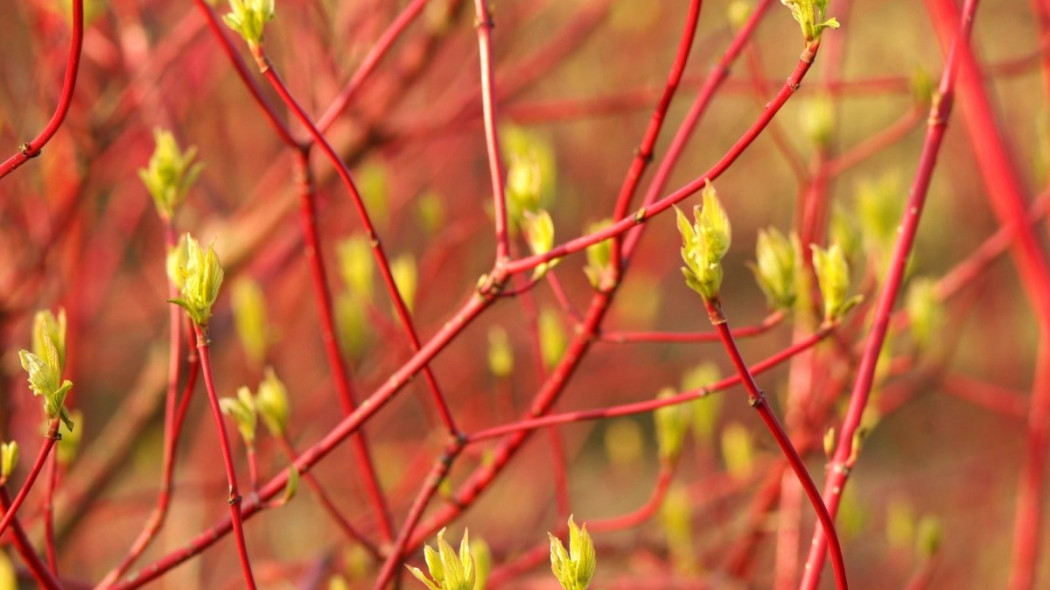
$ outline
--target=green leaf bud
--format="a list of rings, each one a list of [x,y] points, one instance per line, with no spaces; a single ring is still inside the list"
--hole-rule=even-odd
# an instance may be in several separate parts
[[[795,304],[798,263],[798,241],[794,236],[787,238],[774,227],[767,230],[759,230],[756,247],[756,264],[750,265],[760,287],[765,294],[770,307],[777,310],[789,310]]]
[[[599,291],[606,291],[612,287],[613,274],[612,257],[613,239],[607,239],[587,247],[585,252],[587,261],[584,271],[593,288]],[[606,219],[591,224],[586,228],[586,233],[591,234],[602,230],[611,225],[611,220]]]
[[[837,321],[854,305],[859,302],[859,298],[847,298],[850,285],[849,268],[841,249],[837,244],[833,244],[829,249],[825,250],[816,245],[811,245],[813,257],[813,264],[824,303],[824,316],[826,321]]]
[[[752,13],[753,7],[748,0],[731,0],[727,7],[727,17],[733,29],[738,30],[742,28]]]
[[[550,251],[554,243],[554,228],[552,219],[547,211],[542,209],[535,213],[525,211],[523,224],[525,236],[534,255],[540,255]],[[532,278],[537,279],[546,274],[547,270],[554,267],[560,260],[556,259],[536,266]]]
[[[713,186],[709,181],[703,191],[703,206],[694,208],[694,222],[692,226],[682,212],[676,208],[676,222],[683,241],[681,254],[686,266],[681,268],[687,284],[707,300],[716,298],[720,289],[722,278],[721,261],[728,249],[731,242],[731,230],[727,214],[718,199]]]
[[[413,311],[418,283],[418,273],[415,259],[411,255],[406,253],[397,257],[390,265],[395,284],[405,304],[409,311]]]
[[[248,358],[258,366],[265,361],[267,349],[270,341],[265,299],[262,290],[257,282],[248,278],[239,278],[232,286],[231,300],[237,332],[242,345]]]
[[[341,242],[338,246],[336,252],[341,275],[351,294],[364,302],[371,302],[373,295],[373,283],[374,269],[371,243],[363,236],[355,236]]]
[[[680,454],[689,423],[689,408],[682,403],[657,408],[654,413],[654,418],[659,456],[666,461],[675,461]],[[675,391],[671,388],[665,388],[658,393],[658,399],[666,399],[675,395]]]
[[[34,395],[43,397],[45,413],[50,421],[59,417],[72,431],[73,423],[64,406],[64,401],[73,384],[68,380],[61,380],[61,375],[56,368],[57,362],[57,354],[52,346],[48,355],[50,359],[46,361],[35,354],[23,349],[19,351],[21,365],[28,375],[29,386]],[[45,342],[52,342],[49,338]]]
[[[916,534],[916,551],[919,557],[924,561],[933,558],[939,551],[943,538],[943,530],[939,519],[934,516],[926,515],[919,522]]]
[[[57,317],[49,310],[38,311],[34,316],[32,336],[32,349],[35,354],[49,363],[57,373],[61,374],[64,370],[66,355],[66,341],[65,337],[67,324],[66,315],[64,309],[60,308]]]
[[[563,590],[586,590],[591,582],[596,566],[596,557],[593,542],[586,530],[586,525],[578,528],[571,515],[568,522],[569,528],[569,547],[568,552],[561,540],[549,532],[550,545],[551,567]]]
[[[754,464],[754,445],[750,431],[740,424],[735,422],[726,426],[722,434],[722,452],[723,460],[730,475],[736,478],[741,479],[748,477],[752,472]]]
[[[800,25],[806,42],[810,43],[819,39],[825,29],[829,28],[836,29],[840,27],[837,20],[833,18],[826,18],[826,11],[829,0],[781,0],[782,4],[790,9],[793,17]]]
[[[494,326],[489,329],[488,336],[488,366],[491,373],[498,378],[504,378],[508,377],[512,374],[514,366],[514,361],[513,350],[506,332],[501,326]]]
[[[193,237],[186,233],[185,241],[180,241],[173,254],[169,254],[168,263],[169,271],[180,291],[180,297],[170,301],[184,308],[197,326],[206,326],[209,320],[223,280],[224,272],[217,256],[210,245],[205,251]]]
[[[286,433],[289,414],[289,409],[287,389],[283,382],[279,379],[273,369],[269,367],[264,371],[264,378],[260,384],[254,400],[254,404],[257,411],[268,431],[274,436],[281,437]]]
[[[189,190],[196,181],[203,167],[201,163],[194,162],[197,152],[196,147],[191,147],[184,151],[180,149],[172,133],[158,128],[154,130],[155,147],[146,168],[139,169],[138,174],[154,202],[159,215],[164,220],[170,222],[173,218],[176,211],[184,201]]]
[[[424,547],[424,555],[430,576],[429,578],[420,569],[412,567],[408,568],[414,576],[432,590],[474,590],[476,579],[476,574],[467,531],[464,531],[464,536],[460,544],[458,553],[443,539],[444,528],[437,535],[438,550],[435,550],[428,545]]]
[[[255,404],[250,390],[243,386],[238,389],[236,398],[225,397],[218,400],[223,414],[231,416],[234,420],[242,437],[249,448],[253,447],[254,443],[257,424],[257,416]]]
[[[0,482],[6,482],[18,464],[19,454],[19,446],[16,440],[0,444]]]
[[[943,304],[937,295],[936,282],[930,279],[917,279],[912,281],[906,299],[906,308],[909,316],[912,337],[917,346],[921,349],[927,348],[941,328],[945,319],[945,312]]]
[[[567,337],[557,312],[545,307],[540,313],[538,320],[538,329],[540,337],[541,354],[544,365],[549,369],[554,368],[562,358],[567,346]]]
[[[274,0],[230,0],[231,12],[223,16],[223,20],[230,28],[236,32],[254,49],[261,43],[263,36],[263,29],[268,22],[273,19],[275,11]]]
[[[804,102],[801,114],[801,125],[803,132],[812,143],[819,148],[827,147],[833,136],[836,124],[835,117],[835,107],[834,102],[828,94],[822,93]]]
[[[420,224],[427,235],[433,237],[445,226],[445,213],[443,200],[439,194],[433,190],[428,190],[421,195],[417,200],[417,204],[416,213]]]
[[[469,545],[472,558],[474,563],[475,577],[475,582],[473,590],[485,590],[492,564],[492,558],[491,551],[487,543],[481,539],[476,539],[471,541]]]

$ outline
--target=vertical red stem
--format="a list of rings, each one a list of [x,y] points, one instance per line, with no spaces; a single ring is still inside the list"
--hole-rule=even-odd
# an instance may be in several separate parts
[[[200,326],[195,326],[198,352],[205,384],[213,416],[216,423],[224,466],[228,483],[228,502],[239,560],[247,587],[254,590],[256,587],[245,541],[241,511],[242,498],[239,493],[236,475],[227,430],[214,385],[209,352],[209,341],[205,329]]]

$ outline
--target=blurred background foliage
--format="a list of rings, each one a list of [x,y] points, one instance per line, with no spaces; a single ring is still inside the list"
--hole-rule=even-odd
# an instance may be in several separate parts
[[[264,366],[273,366],[291,390],[291,438],[305,448],[340,419],[322,351],[298,221],[292,159],[247,94],[190,2],[90,1],[81,75],[70,119],[40,157],[0,183],[0,425],[4,438],[34,449],[41,421],[18,369],[16,350],[26,345],[33,310],[64,305],[70,316],[69,375],[76,385],[70,404],[83,412],[81,448],[62,480],[59,507],[61,570],[75,579],[96,580],[123,554],[153,505],[161,445],[160,403],[165,377],[168,311],[162,226],[136,173],[150,157],[154,127],[170,128],[183,146],[195,145],[204,168],[176,224],[215,246],[228,273],[210,331],[220,395],[259,383]],[[941,376],[963,376],[1026,397],[1037,331],[1010,262],[1000,259],[954,299],[918,346],[904,327],[892,333],[877,391],[903,400],[886,415],[875,413],[839,519],[850,573],[862,586],[899,587],[930,558],[915,546],[940,519],[934,587],[998,587],[1005,578],[1024,421],[949,395]],[[327,135],[354,172],[424,339],[439,328],[492,263],[491,198],[481,119],[472,8],[454,0],[433,0]],[[760,228],[794,229],[801,185],[789,161],[809,167],[818,153],[841,154],[914,112],[915,123],[903,138],[830,179],[827,195],[851,238],[854,290],[873,298],[922,142],[926,106],[912,89],[938,77],[943,61],[922,3],[855,0],[830,3],[843,28],[827,33],[843,51],[840,72],[816,68],[774,124],[715,184],[734,226],[721,298],[735,326],[757,325],[771,313],[748,268]],[[559,244],[608,216],[676,50],[686,4],[647,0],[497,1],[492,2],[497,91],[505,159],[529,164]],[[649,578],[673,587],[769,587],[776,535],[761,541],[744,570],[730,573],[727,556],[754,518],[748,508],[779,455],[737,389],[692,404],[689,432],[662,512],[637,527],[597,534],[600,584]],[[467,431],[516,420],[574,332],[573,320],[544,283],[527,296],[497,304],[431,363],[458,420]],[[315,155],[320,225],[344,350],[362,395],[379,386],[411,353],[377,277],[353,207],[329,164]],[[319,117],[404,3],[387,1],[278,0],[277,17],[265,31],[268,54],[309,112]],[[1036,24],[1026,1],[986,0],[978,13],[974,45],[991,72],[987,84],[1031,194],[1047,184],[1047,99],[1041,87]],[[650,498],[661,467],[651,415],[561,426],[572,510],[580,523],[631,512]],[[69,26],[59,0],[9,2],[0,23],[0,145],[17,146],[50,116],[64,62]],[[584,409],[653,398],[665,386],[683,392],[731,370],[718,344],[597,344],[573,376],[556,409]],[[800,47],[797,24],[776,4],[708,110],[669,183],[671,190],[697,177],[735,141],[794,66]],[[342,573],[350,587],[369,587],[375,567],[349,547],[308,494],[250,524],[249,541],[264,588],[298,588],[308,576]],[[995,232],[967,136],[953,119],[935,175],[909,276],[939,278]],[[548,437],[540,433],[461,521],[489,544],[497,567],[539,544],[559,523]],[[652,219],[604,325],[608,330],[707,331],[707,314],[679,276],[679,237],[668,214]],[[367,424],[377,468],[396,514],[403,515],[444,441],[425,387],[418,379]],[[191,435],[182,440],[174,514],[146,562],[180,545],[225,512],[219,454],[202,396],[193,404]],[[701,81],[732,38],[729,1],[705,1],[694,50],[655,153],[659,160]],[[222,544],[165,577],[156,587],[230,587],[237,579],[232,544]],[[369,529],[372,517],[344,445],[314,471],[352,519]],[[578,310],[593,294],[580,254],[551,269]],[[790,321],[742,344],[745,357],[755,362],[791,343]],[[265,314],[260,352],[239,344],[233,306]],[[834,412],[805,427],[815,480],[824,474],[819,439],[838,420]],[[788,390],[786,366],[759,378],[783,416]],[[471,447],[452,470],[452,488],[486,458],[488,444]],[[285,468],[284,456],[265,440],[258,444],[265,475]],[[551,587],[542,562],[507,587]],[[855,310],[839,344],[851,349],[870,309]],[[850,363],[831,363],[817,385],[850,380]],[[814,520],[805,506],[800,531],[807,539]],[[815,355],[832,358],[835,344],[824,344]],[[761,530],[777,527],[774,513]]]

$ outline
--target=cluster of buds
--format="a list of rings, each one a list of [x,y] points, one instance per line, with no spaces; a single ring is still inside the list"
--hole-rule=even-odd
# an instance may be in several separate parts
[[[833,18],[826,18],[826,11],[829,0],[781,0],[782,3],[790,9],[793,17],[800,25],[806,42],[811,43],[818,40],[825,29],[831,28],[836,30],[840,26],[837,20]]]
[[[230,0],[231,12],[223,16],[224,23],[241,36],[253,51],[258,47],[262,40],[264,27],[273,18],[275,13],[274,0]]]
[[[203,167],[202,163],[194,162],[197,152],[194,146],[182,152],[170,130],[154,129],[155,147],[146,168],[139,169],[139,176],[154,201],[159,215],[168,223],[172,220],[176,211],[185,200],[188,190],[196,181]]]
[[[728,249],[731,242],[731,230],[727,214],[718,199],[714,187],[708,181],[703,191],[703,205],[694,209],[694,222],[691,224],[682,212],[676,208],[677,225],[683,241],[681,255],[685,265],[682,269],[687,285],[710,302],[717,299],[723,276],[721,261]]]
[[[203,327],[207,325],[223,279],[224,273],[214,249],[210,246],[205,250],[190,234],[185,234],[180,240],[176,247],[169,252],[167,260],[167,274],[179,291],[180,297],[169,301],[184,308],[196,325]]]
[[[412,574],[430,590],[484,590],[491,562],[490,552],[485,542],[477,541],[471,543],[466,529],[457,552],[444,538],[445,528],[437,533],[437,549],[424,545],[424,557],[428,572],[424,572],[416,567],[406,566]],[[569,519],[569,547],[567,551],[561,540],[549,533],[551,569],[563,590],[587,590],[595,571],[596,561],[594,544],[585,527],[577,527],[571,515]]]
[[[428,577],[419,568],[409,567],[411,573],[431,590],[474,590],[477,576],[475,569],[474,560],[470,550],[469,536],[466,530],[457,553],[443,537],[445,529],[441,529],[437,536],[438,550],[433,549],[428,545],[424,547],[424,556],[430,576]]]
[[[271,368],[267,368],[255,394],[246,386],[239,387],[235,398],[223,398],[219,400],[222,411],[233,418],[247,446],[252,447],[255,441],[258,420],[261,418],[268,431],[275,437],[282,437],[286,435],[289,413],[288,397],[286,387]]]
[[[23,349],[18,352],[21,365],[28,374],[29,385],[34,395],[43,397],[45,412],[49,420],[61,419],[69,429],[73,430],[73,422],[64,406],[65,399],[73,385],[71,381],[62,379],[66,357],[66,318],[64,310],[60,310],[57,317],[49,311],[38,312],[34,318],[32,338],[32,351]]]

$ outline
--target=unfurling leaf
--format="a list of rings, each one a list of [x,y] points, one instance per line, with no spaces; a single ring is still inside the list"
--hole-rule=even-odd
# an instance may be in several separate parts
[[[578,528],[571,515],[568,522],[569,528],[569,547],[568,552],[561,540],[549,532],[550,545],[551,567],[563,590],[586,590],[591,582],[596,566],[596,557],[593,542],[586,530],[586,525]]]

